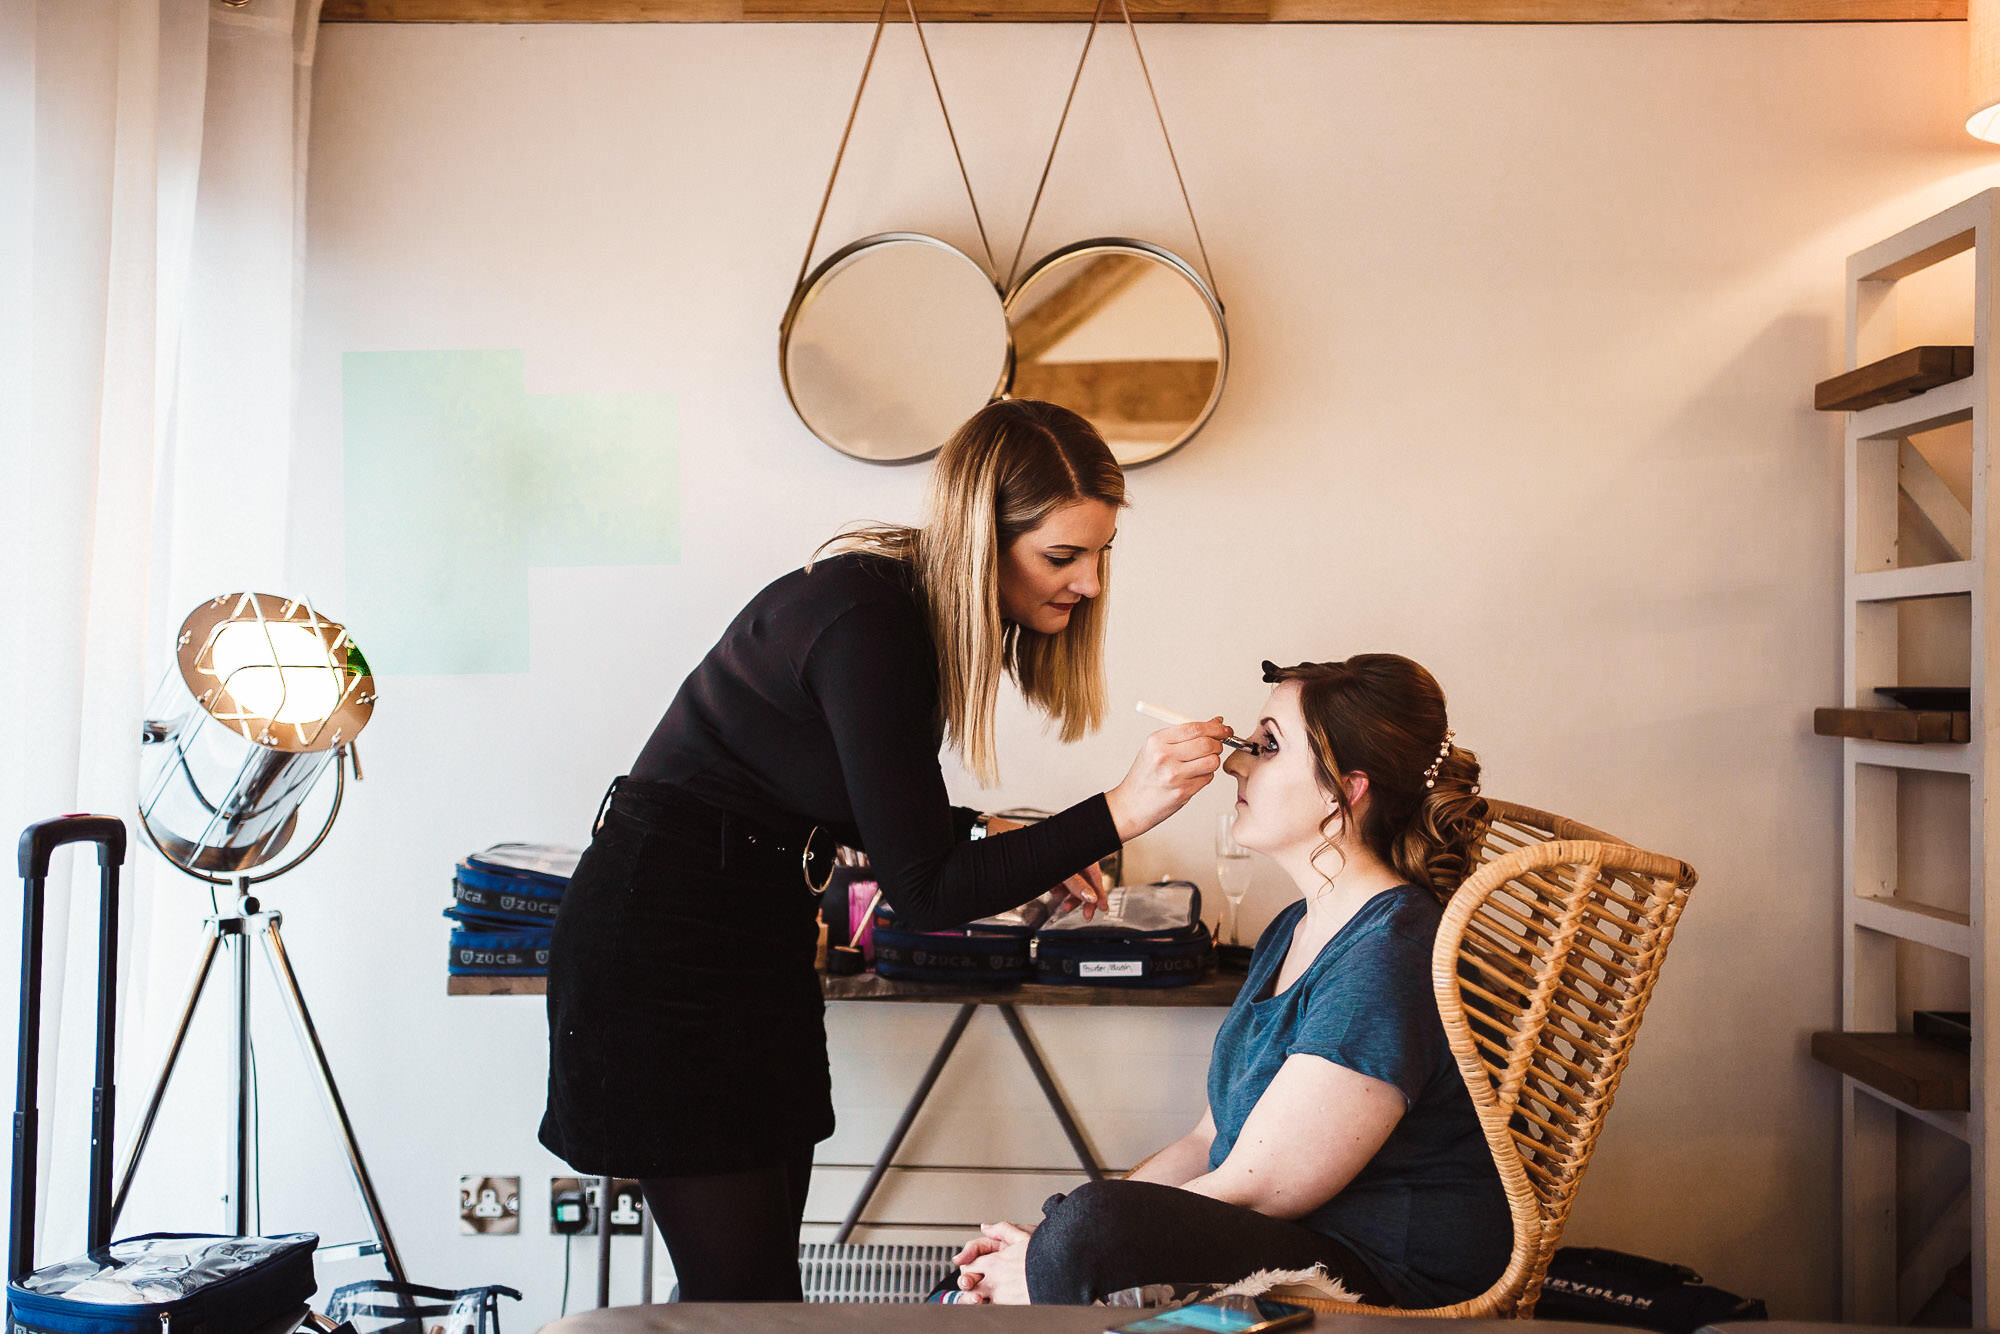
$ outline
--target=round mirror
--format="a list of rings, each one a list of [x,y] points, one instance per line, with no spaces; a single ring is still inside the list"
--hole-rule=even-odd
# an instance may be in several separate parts
[[[1096,426],[1122,465],[1131,466],[1162,458],[1192,437],[1212,414],[1223,387],[1228,357],[1223,311],[1205,281],[1177,255],[1142,241],[1102,237],[1064,247],[1035,263],[1006,298],[1005,309],[1013,346],[1014,367],[1008,392],[1015,398],[1048,400],[1077,412]]]
[[[819,439],[848,455],[875,463],[904,463],[929,458],[955,429],[994,398],[1005,381],[1009,355],[1006,317],[992,278],[966,255],[936,238],[914,233],[887,233],[861,239],[837,251],[812,272],[794,295],[781,326],[780,364],[787,395],[801,419]]]

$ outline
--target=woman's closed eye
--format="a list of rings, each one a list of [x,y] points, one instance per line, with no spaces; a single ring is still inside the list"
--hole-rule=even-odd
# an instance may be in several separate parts
[[[1073,563],[1078,558],[1073,554],[1059,556],[1050,554],[1046,557],[1053,566],[1064,567]],[[1112,548],[1108,545],[1100,549],[1101,553],[1108,553]]]

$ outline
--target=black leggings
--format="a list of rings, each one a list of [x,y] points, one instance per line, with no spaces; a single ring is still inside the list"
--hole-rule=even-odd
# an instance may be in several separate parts
[[[1318,1264],[1364,1301],[1380,1305],[1396,1304],[1364,1262],[1341,1243],[1303,1226],[1174,1187],[1144,1182],[1109,1180],[1089,1183],[1044,1205],[1044,1220],[1033,1234],[1025,1260],[1030,1299],[1037,1304],[1088,1305],[1120,1289],[1152,1283],[1232,1283],[1260,1269],[1300,1270]]]
[[[682,1301],[803,1301],[797,1249],[812,1165],[810,1148],[805,1148],[780,1165],[762,1169],[714,1175],[643,1179],[643,1192],[671,1256]]]

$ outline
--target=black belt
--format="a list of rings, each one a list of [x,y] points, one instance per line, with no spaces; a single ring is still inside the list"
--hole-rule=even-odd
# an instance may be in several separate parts
[[[645,823],[669,815],[703,825],[715,831],[721,868],[735,872],[794,873],[800,876],[802,888],[816,895],[824,890],[836,863],[837,840],[828,828],[781,812],[770,812],[755,818],[712,805],[675,784],[659,780],[639,780],[627,775],[614,779],[601,804],[593,832],[602,824],[607,808]]]

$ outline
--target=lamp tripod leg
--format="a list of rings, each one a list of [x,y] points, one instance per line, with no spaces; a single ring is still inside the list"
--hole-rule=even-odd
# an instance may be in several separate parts
[[[165,1095],[185,1045],[192,1021],[209,978],[218,949],[220,936],[217,924],[212,920],[207,926],[205,943],[193,975],[184,1006],[118,1183],[106,1226],[107,1231],[115,1232],[117,1222],[126,1204],[131,1186],[146,1149]]]
[[[349,1159],[351,1171],[379,1244],[390,1278],[399,1283],[408,1281],[326,1055],[308,1011],[299,983],[286,955],[279,929],[279,915],[273,912],[261,918],[266,957],[276,977],[300,1042],[312,1059],[326,1103],[333,1114]]]
[[[229,921],[222,924],[233,956],[235,1017],[234,1049],[232,1059],[235,1105],[233,1116],[234,1147],[232,1216],[235,1236],[247,1236],[252,1234],[251,1190],[253,1141],[256,1133],[251,1120],[254,1076],[250,1026],[251,974],[246,922],[238,918],[231,932]]]

